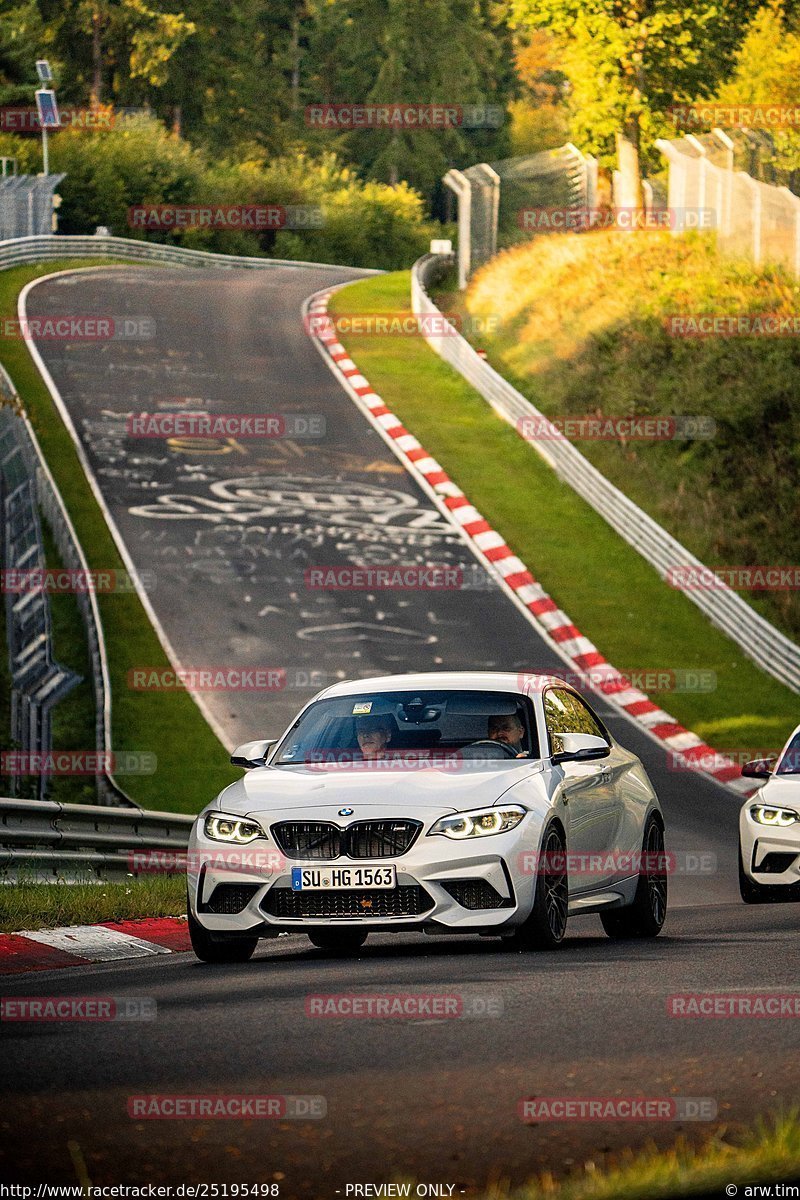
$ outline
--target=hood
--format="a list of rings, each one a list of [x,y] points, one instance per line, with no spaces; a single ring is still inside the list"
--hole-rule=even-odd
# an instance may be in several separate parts
[[[344,766],[304,766],[255,768],[220,794],[215,807],[244,815],[271,814],[288,809],[304,810],[316,817],[333,817],[340,806],[354,808],[354,820],[366,815],[427,816],[490,806],[520,781],[542,771],[542,762],[528,760],[522,765],[486,763],[459,770],[437,768],[388,770],[379,772]]]
[[[773,776],[749,799],[778,806],[787,806],[800,810],[800,775],[785,775],[783,776]]]

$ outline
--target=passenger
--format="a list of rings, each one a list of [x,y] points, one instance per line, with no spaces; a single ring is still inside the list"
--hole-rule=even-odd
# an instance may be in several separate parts
[[[362,756],[366,760],[380,757],[390,743],[392,735],[392,728],[391,723],[387,718],[379,716],[365,716],[356,721],[356,736]]]

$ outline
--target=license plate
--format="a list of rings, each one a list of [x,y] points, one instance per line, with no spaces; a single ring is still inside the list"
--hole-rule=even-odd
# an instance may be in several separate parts
[[[392,865],[379,867],[327,867],[323,868],[293,867],[291,871],[291,886],[294,891],[358,889],[391,889],[396,887],[396,867]]]

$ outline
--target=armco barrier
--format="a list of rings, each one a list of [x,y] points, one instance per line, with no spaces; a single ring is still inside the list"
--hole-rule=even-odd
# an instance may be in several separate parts
[[[654,520],[610,482],[566,438],[556,437],[548,442],[537,441],[535,449],[563,479],[665,579],[671,568],[693,567],[705,571],[704,565]],[[795,692],[800,691],[800,647],[772,625],[726,585],[709,589],[692,589],[684,593],[719,629],[727,635],[758,665]],[[547,418],[479,355],[455,329],[452,336],[427,336],[428,344],[482,395],[497,413],[516,428],[523,418],[545,423]],[[412,270],[412,310],[418,315],[439,313],[428,292],[428,286],[450,259],[428,254],[416,262]]]
[[[23,449],[35,487],[36,498],[51,530],[64,566],[89,574],[88,564],[60,492],[46,462],[33,429],[24,411],[19,397],[5,369],[0,364],[0,400],[13,410],[18,440]],[[95,746],[97,751],[110,756],[112,748],[111,733],[111,695],[106,651],[96,594],[90,590],[77,592],[76,598],[85,628],[92,667],[96,717]],[[97,775],[98,802],[104,804],[137,807],[109,775]]]
[[[187,249],[114,236],[54,235],[41,235],[0,242],[0,269],[25,264],[72,257],[82,257],[123,259],[147,262],[159,262],[179,266],[212,267],[234,269],[263,269],[277,266],[308,267],[323,270],[335,270],[350,269],[334,264],[322,264],[291,260],[229,255]],[[369,275],[383,273],[372,269],[358,269],[358,274]]]
[[[50,596],[43,590],[17,594],[9,590],[4,596],[6,637],[11,678],[11,732],[14,746],[24,752],[48,752],[52,747],[52,711],[79,682],[81,677],[57,662],[53,644]],[[23,419],[10,404],[0,404],[0,565],[7,571],[37,571],[46,567],[46,554],[41,525],[36,480],[38,463]],[[40,775],[38,779],[38,797],[45,800],[49,785],[48,776]],[[3,393],[4,377],[0,368],[0,398]],[[11,777],[9,785],[16,795],[15,780]]]
[[[89,805],[63,805],[55,802],[15,799],[0,799],[0,880],[71,881],[123,878],[138,872],[133,852],[165,851],[169,860],[186,850],[190,830],[195,818],[187,815],[150,811],[134,811]]]

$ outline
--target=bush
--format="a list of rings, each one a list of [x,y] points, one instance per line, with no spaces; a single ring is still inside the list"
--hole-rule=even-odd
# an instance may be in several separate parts
[[[212,161],[148,116],[121,119],[113,128],[104,131],[66,130],[51,138],[51,171],[67,174],[59,189],[63,199],[59,215],[59,231],[66,234],[93,233],[98,224],[108,226],[114,234],[224,253],[273,256],[392,269],[407,266],[426,249],[430,238],[441,234],[439,225],[426,221],[422,198],[404,182],[396,186],[363,181],[329,152],[313,158],[301,145],[290,155],[264,163],[257,149],[245,150],[242,161]],[[323,224],[319,227],[258,232],[234,229],[189,228],[164,232],[130,228],[127,210],[139,204],[218,205],[276,204],[320,206]],[[0,135],[0,153],[18,155],[21,171],[39,171],[40,151],[37,139]]]

